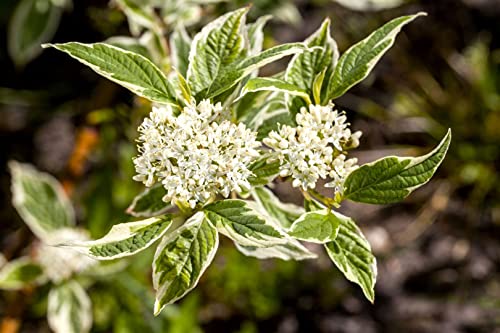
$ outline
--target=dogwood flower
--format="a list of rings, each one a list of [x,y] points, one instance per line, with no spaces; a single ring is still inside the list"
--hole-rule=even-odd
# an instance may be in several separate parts
[[[279,131],[271,131],[268,136],[262,141],[276,152],[276,157],[280,162],[280,177],[291,176],[293,180],[291,184],[295,187],[301,186],[304,190],[315,188],[317,180],[330,177],[334,180],[326,185],[333,187],[338,193],[342,190],[343,182],[349,173],[356,168],[357,159],[346,159],[346,149],[358,147],[361,132],[351,133],[345,114],[333,110],[333,103],[326,106],[310,105],[308,109],[303,107],[296,116],[296,128],[286,125],[280,127]]]
[[[247,166],[259,156],[258,148],[262,145],[256,139],[256,133],[246,128],[244,124],[235,124],[230,121],[230,112],[219,103],[212,105],[208,99],[196,104],[187,105],[177,116],[171,106],[153,107],[152,111],[139,127],[138,151],[139,155],[133,160],[137,174],[133,179],[142,182],[148,187],[160,181],[168,193],[163,197],[164,201],[190,206],[192,209],[199,203],[204,203],[219,194],[227,198],[232,191],[240,191],[250,189],[248,178],[253,175]]]

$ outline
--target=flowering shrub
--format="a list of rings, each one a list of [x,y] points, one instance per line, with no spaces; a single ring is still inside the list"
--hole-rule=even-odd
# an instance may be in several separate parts
[[[391,46],[401,28],[423,14],[400,17],[389,22],[339,56],[336,44],[330,33],[330,23],[328,19],[304,42],[279,45],[262,51],[263,29],[267,17],[246,24],[247,7],[225,14],[207,25],[192,38],[182,29],[173,31],[169,58],[174,67],[163,60],[161,69],[145,56],[106,43],[84,44],[75,42],[46,45],[67,53],[103,76],[121,85],[152,103],[152,111],[139,127],[138,154],[134,161],[137,175],[133,179],[144,183],[147,189],[136,197],[128,210],[129,214],[146,219],[116,225],[103,238],[93,241],[60,239],[59,245],[72,248],[96,260],[111,260],[136,254],[160,240],[153,261],[153,284],[156,291],[155,314],[193,289],[215,256],[221,234],[231,239],[242,253],[259,258],[280,258],[286,260],[303,260],[317,257],[299,241],[323,244],[330,258],[347,279],[359,285],[368,299],[373,302],[376,276],[376,262],[369,244],[354,221],[336,211],[344,200],[373,204],[386,204],[400,201],[431,178],[444,158],[451,139],[449,131],[434,150],[421,157],[387,157],[358,167],[356,158],[348,158],[349,150],[358,147],[361,133],[349,129],[348,115],[334,107],[333,101],[367,76],[381,57]],[[281,202],[268,187],[277,176],[299,188],[304,197],[304,207]],[[259,67],[293,54],[285,72],[267,78],[258,76]],[[327,197],[317,190],[319,179],[325,179],[333,191]]]

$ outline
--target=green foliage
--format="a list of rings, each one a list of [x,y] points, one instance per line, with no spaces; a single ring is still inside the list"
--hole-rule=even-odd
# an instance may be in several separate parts
[[[347,218],[340,220],[337,236],[334,241],[329,242],[324,245],[327,252],[332,261],[348,280],[358,284],[362,289],[367,299],[374,303],[375,293],[374,288],[377,275],[376,259],[372,253],[370,245],[352,219]]]
[[[91,301],[82,286],[75,281],[70,281],[52,288],[49,294],[48,301],[48,321],[52,330],[57,333],[83,333],[91,331],[92,322]]]
[[[345,115],[333,113],[331,101],[368,76],[376,64],[392,45],[402,27],[424,13],[401,17],[389,22],[349,49],[339,58],[336,42],[330,34],[330,22],[327,18],[318,29],[302,43],[277,45],[262,51],[263,28],[269,17],[263,17],[250,24],[246,23],[249,7],[227,13],[203,27],[192,40],[182,25],[176,25],[170,37],[170,53],[166,54],[167,14],[173,7],[158,8],[157,4],[120,0],[119,4],[127,14],[131,29],[136,36],[146,30],[136,44],[132,39],[118,47],[103,43],[91,44],[72,43],[50,45],[72,56],[98,73],[156,104],[170,104],[174,109],[162,108],[142,125],[148,127],[149,121],[161,130],[148,132],[142,140],[147,147],[154,147],[154,157],[148,156],[143,164],[148,176],[161,183],[138,195],[128,209],[128,213],[140,217],[152,217],[142,221],[118,224],[104,237],[95,241],[60,244],[73,247],[99,260],[113,259],[138,253],[162,238],[153,260],[153,283],[156,294],[154,314],[158,316],[164,307],[182,298],[195,287],[214,257],[219,244],[219,233],[229,237],[243,254],[261,259],[303,260],[317,257],[299,241],[323,244],[330,258],[348,280],[360,285],[367,298],[373,302],[376,276],[376,263],[368,243],[352,219],[335,211],[344,199],[362,202],[384,204],[401,200],[430,179],[445,156],[451,137],[450,132],[435,150],[427,155],[415,158],[388,157],[362,166],[345,175],[336,174],[335,163],[344,163],[348,150],[356,146],[360,135],[349,133],[342,143],[330,129],[345,131]],[[166,118],[195,111],[203,100],[204,106],[211,107],[219,102],[230,117],[215,115],[206,126],[237,125],[241,129],[249,129],[271,149],[260,147],[247,154],[254,160],[242,162],[222,158],[199,172],[188,171],[186,183],[193,184],[207,180],[222,184],[229,178],[234,183],[223,191],[208,193],[203,189],[194,189],[188,207],[170,193],[184,190],[178,180],[169,179],[170,174],[185,172],[180,158],[172,158],[168,153],[183,146],[170,145],[163,151],[161,131],[169,125]],[[295,163],[299,174],[312,178],[336,177],[335,194],[331,199],[312,188],[302,186],[302,193],[307,200],[303,208],[283,202],[265,187],[281,174],[283,181],[288,181],[297,176],[285,168]],[[227,138],[210,133],[196,141],[186,153],[196,157],[196,152],[208,141],[217,143],[213,149],[230,150]],[[257,76],[261,67],[287,56],[293,56],[285,72],[266,78]],[[251,175],[241,181],[219,165],[243,163]],[[175,125],[192,134],[201,129],[189,127],[198,121],[182,117]],[[166,177],[155,176],[162,163],[169,165]],[[291,142],[305,152],[288,156]],[[147,33],[156,50],[142,40]],[[322,135],[299,136],[304,131],[317,132]],[[289,131],[281,137],[278,133],[286,124]],[[127,50],[135,49],[154,60]],[[174,202],[177,207],[165,204],[163,199]],[[301,184],[301,179],[295,178],[291,185]],[[202,165],[200,158],[189,163]],[[281,151],[272,145],[272,140],[276,141]],[[331,163],[324,169],[320,168],[323,163]],[[332,113],[324,115],[325,108]],[[300,125],[307,122],[309,127]]]
[[[289,228],[296,219],[297,219],[303,214],[304,210],[303,208],[290,203],[285,203],[281,202],[279,198],[274,195],[274,193],[265,187],[257,187],[252,191],[252,196],[258,203],[266,212],[269,216],[275,219],[281,227],[285,228]]]
[[[58,27],[62,15],[63,9],[56,1],[48,0],[23,0],[18,3],[16,8],[9,23],[8,36],[8,48],[9,54],[17,66],[22,67],[35,58],[42,52],[41,44],[50,41],[54,35]]]
[[[300,216],[291,226],[289,232],[290,235],[298,239],[310,242],[323,244],[332,241],[336,239],[341,221],[349,218],[338,213],[330,211],[325,209],[326,210],[307,212]]]
[[[59,246],[69,247],[79,251],[93,258],[101,260],[111,260],[132,255],[144,250],[154,243],[157,240],[162,237],[172,224],[172,215],[165,215],[155,218],[150,218],[142,221],[125,223],[114,225],[108,233],[100,239],[94,241],[80,242],[69,242],[60,244]]]
[[[219,232],[230,238],[236,243],[245,246],[265,247],[284,243],[284,236],[278,229],[255,210],[250,207],[247,202],[240,200],[223,200],[208,205],[204,207],[204,211],[208,220],[216,227]]]
[[[53,47],[68,54],[79,61],[88,66],[99,74],[119,84],[140,96],[155,102],[168,104],[175,103],[175,96],[171,85],[163,73],[148,59],[138,54],[110,45],[102,43],[86,44],[71,42],[63,44],[47,44],[43,47]]]
[[[379,160],[362,166],[350,174],[346,180],[345,185],[344,198],[355,201],[376,204],[386,204],[396,202],[402,200],[414,190],[428,182],[444,159],[451,140],[451,131],[448,132],[441,142],[433,151],[426,155],[414,158],[386,157]]]
[[[61,185],[56,179],[49,175],[38,171],[29,165],[11,161],[9,165],[12,177],[12,184],[13,204],[22,218],[34,233],[41,239],[46,239],[52,231],[65,227],[70,227],[75,224],[73,208]]]
[[[26,256],[9,262],[4,265],[0,265],[0,289],[13,290],[21,289],[27,287],[38,284],[40,282],[44,279],[43,270],[39,265]]]
[[[186,221],[184,225],[180,227],[174,232],[164,237],[156,251],[153,263],[153,283],[154,287],[157,292],[154,312],[157,316],[165,306],[174,302],[184,296],[196,286],[201,276],[212,261],[217,250],[219,241],[217,231],[206,218],[203,213],[199,212]]]
[[[405,16],[394,19],[375,31],[366,38],[349,48],[340,58],[328,86],[328,99],[334,99],[339,97],[345,93],[350,88],[368,76],[372,69],[384,54],[394,43],[396,37],[403,26],[413,21],[418,17],[427,14],[423,13]]]
[[[133,201],[131,205],[127,209],[127,213],[137,217],[152,217],[164,214],[169,210],[172,206],[163,202],[162,199],[166,194],[165,188],[159,184],[147,189],[142,193],[136,196]]]

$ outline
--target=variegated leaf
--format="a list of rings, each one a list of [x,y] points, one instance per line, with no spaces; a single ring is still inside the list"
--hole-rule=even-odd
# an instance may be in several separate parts
[[[49,174],[38,171],[31,165],[10,161],[9,166],[12,177],[12,202],[19,214],[32,231],[41,239],[46,239],[51,232],[61,228],[73,226],[75,223],[74,213],[72,205],[59,182]]]
[[[295,220],[297,220],[304,212],[303,208],[290,203],[284,203],[280,201],[278,197],[276,197],[272,191],[265,187],[257,187],[253,189],[252,194],[253,197],[260,206],[266,211],[268,215],[275,219],[283,228],[289,228]]]
[[[192,41],[188,34],[183,26],[178,26],[171,35],[170,39],[171,59],[173,67],[180,73],[186,77],[189,64],[189,54]]]
[[[418,17],[426,14],[421,12],[414,15],[405,16],[394,19],[375,31],[363,40],[349,48],[340,58],[328,86],[328,100],[338,98],[354,85],[366,78],[380,59],[390,48],[394,43],[396,37],[404,25],[408,24]]]
[[[61,44],[46,44],[42,47],[53,47],[68,54],[82,63],[88,66],[97,73],[118,84],[128,89],[138,95],[154,102],[170,104],[176,105],[176,101],[174,89],[161,70],[148,59],[138,54],[110,45],[102,43],[88,44],[73,42]]]
[[[131,205],[127,209],[127,213],[137,217],[145,217],[147,218],[165,214],[173,205],[166,203],[161,199],[166,195],[166,191],[161,184],[156,184],[151,187],[146,189],[146,190],[135,197]]]
[[[312,104],[307,91],[295,85],[279,79],[263,77],[264,78],[253,78],[248,81],[243,88],[241,92],[241,96],[242,96],[250,92],[265,91],[270,91],[286,93],[290,95],[299,97],[303,99],[307,104]]]
[[[92,324],[92,310],[90,298],[80,284],[73,280],[53,287],[49,293],[47,315],[50,328],[56,333],[85,333],[90,331]]]
[[[183,297],[196,286],[200,278],[212,261],[217,250],[219,241],[217,231],[206,218],[203,212],[198,212],[189,219],[180,227],[172,233],[165,236],[156,251],[153,263],[153,284],[156,291],[156,299],[154,309],[155,315],[158,315],[165,306],[174,302]]]
[[[27,257],[23,257],[11,261],[2,266],[0,264],[0,289],[12,290],[16,290],[35,285],[45,280],[42,267]]]
[[[172,216],[169,214],[163,216],[151,218],[136,222],[131,222],[114,225],[108,233],[100,239],[92,241],[68,242],[57,245],[59,246],[71,248],[98,260],[110,260],[133,255],[144,250],[153,244],[153,243],[164,235],[172,224]]]
[[[291,236],[298,239],[310,242],[322,244],[335,240],[336,239],[339,227],[343,220],[348,220],[349,218],[337,212],[326,209],[320,210],[305,213],[296,220],[291,226],[288,233]]]
[[[263,215],[252,209],[246,201],[235,199],[228,199],[212,203],[204,207],[204,212],[209,220],[217,229],[221,233],[230,238],[234,241],[244,246],[265,247],[285,243],[284,234],[264,217]]]
[[[343,198],[364,203],[377,204],[387,204],[397,202],[405,198],[413,191],[428,182],[434,174],[441,163],[444,159],[451,141],[451,132],[450,129],[438,146],[428,154],[416,158],[386,157],[364,165],[350,173],[346,179],[344,186]]]

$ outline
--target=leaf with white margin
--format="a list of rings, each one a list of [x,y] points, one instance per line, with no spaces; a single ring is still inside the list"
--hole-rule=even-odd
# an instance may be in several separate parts
[[[158,103],[171,104],[176,105],[174,89],[160,69],[148,59],[143,56],[120,48],[115,46],[103,43],[86,44],[74,42],[60,44],[43,44],[44,48],[51,47],[55,48],[68,54],[82,63],[88,66],[97,73],[118,84],[128,89],[137,95]]]
[[[324,246],[331,260],[344,275],[348,280],[359,285],[367,299],[373,303],[375,295],[374,291],[377,275],[377,268],[376,259],[372,253],[370,244],[352,219],[347,218],[340,220],[337,236],[334,241],[324,244]],[[325,209],[325,207],[318,203],[313,201],[305,200],[305,206],[308,210],[313,211],[317,209]]]
[[[338,60],[339,54],[336,42],[331,36],[330,31],[330,21],[327,17],[323,22],[319,29],[316,31],[304,41],[304,44],[309,47],[317,46],[322,47],[310,51],[295,55],[290,62],[285,73],[285,81],[289,82],[306,91],[309,97],[313,97],[313,84],[317,75],[324,71],[326,76],[327,81],[333,72]]]
[[[328,209],[319,210],[305,213],[296,220],[291,226],[288,233],[291,236],[298,239],[310,242],[322,244],[335,240],[336,237],[339,230],[339,226],[343,221],[351,219],[337,212]]]
[[[364,294],[368,300],[373,303],[375,295],[374,288],[377,275],[377,266],[375,257],[372,253],[370,245],[352,219],[345,219],[341,221],[337,236],[334,241],[324,244],[326,251],[333,262],[349,281],[356,283],[362,288]]]
[[[263,29],[265,25],[272,17],[271,15],[266,15],[258,18],[255,22],[247,24],[246,28],[247,28],[248,37],[249,43],[249,55],[255,55],[261,52],[263,44],[264,38],[264,34]]]
[[[212,261],[218,248],[219,239],[217,230],[206,218],[203,212],[198,212],[186,221],[186,223],[173,232],[166,235],[162,240],[156,251],[153,262],[153,285],[156,292],[156,299],[154,307],[154,314],[158,315],[166,305],[173,303],[183,297],[196,286],[200,278]]]
[[[148,49],[143,43],[141,43],[140,39],[128,36],[114,36],[109,38],[104,41],[105,44],[112,45],[131,52],[139,54],[153,61]]]
[[[266,77],[260,77],[258,78],[253,78],[248,81],[243,88],[240,95],[242,96],[250,92],[265,91],[283,92],[293,96],[297,96],[303,98],[307,104],[312,104],[307,91],[295,85],[279,79]]]
[[[8,43],[7,47],[11,58],[17,66],[23,66],[39,55],[42,51],[40,44],[50,41],[56,32],[63,12],[63,8],[55,4],[55,1],[47,0],[20,0],[18,3],[10,19],[8,29]]]
[[[156,16],[154,11],[154,7],[150,4],[146,3],[139,5],[136,1],[130,0],[114,0],[123,13],[126,15],[129,23],[129,29],[133,35],[138,36],[143,28],[154,30],[158,30],[158,26]]]
[[[172,66],[178,70],[183,76],[186,76],[189,64],[189,54],[192,41],[188,34],[183,26],[178,26],[173,32],[170,37],[170,45]]]
[[[230,12],[220,17],[208,24],[193,38],[189,55],[189,64],[187,72],[187,79],[195,96],[202,98],[206,96],[199,96],[200,93],[210,91],[211,87],[224,69],[233,62],[240,58],[245,52],[245,37],[244,32],[246,15],[249,8],[243,8],[238,10]]]
[[[390,48],[394,44],[396,36],[401,30],[403,26],[411,22],[420,16],[426,15],[426,13],[421,12],[414,15],[403,16],[392,20],[373,32],[366,38],[349,48],[340,58],[336,67],[334,73],[329,82],[327,100],[335,99],[343,95],[350,88],[367,77],[371,71],[380,59]]]
[[[37,170],[33,166],[14,161],[10,161],[9,166],[12,177],[12,203],[24,221],[38,238],[42,239],[46,239],[50,233],[61,228],[74,226],[75,222],[73,207],[60,183],[55,178],[48,174]]]
[[[134,199],[130,206],[127,208],[126,212],[131,215],[137,217],[145,217],[147,218],[165,214],[169,209],[173,207],[170,203],[166,203],[161,199],[168,193],[161,184],[156,184],[137,195]]]
[[[254,175],[248,178],[249,183],[254,186],[261,186],[265,185],[269,183],[273,180],[279,175],[280,169],[279,170],[280,165],[279,161],[268,162],[269,156],[265,155],[258,159],[249,166],[249,169]]]
[[[282,244],[266,247],[244,246],[234,242],[237,249],[242,253],[247,256],[255,257],[261,259],[265,259],[276,258],[284,260],[304,260],[317,258],[316,254],[310,251],[298,241],[283,233],[285,240],[286,241]],[[270,215],[258,202],[250,201],[246,201],[247,205],[264,216],[265,216],[267,221],[279,228],[280,222]]]
[[[91,241],[77,241],[61,243],[56,246],[71,248],[92,258],[100,260],[110,260],[130,256],[140,252],[146,249],[165,234],[173,222],[172,215],[168,214],[162,216],[150,218],[142,221],[123,223],[114,225],[108,233],[103,237],[97,240]]]
[[[212,82],[211,86],[201,93],[207,98],[212,98],[221,94],[240,82],[244,78],[256,70],[268,64],[287,56],[303,52],[309,49],[302,43],[289,43],[280,45],[267,49],[256,55],[247,57],[230,65]]]
[[[428,182],[434,174],[446,155],[451,139],[451,130],[450,129],[437,147],[428,154],[419,157],[411,158],[405,158],[392,156],[383,158],[373,162],[363,165],[349,174],[344,185],[343,198],[359,202],[374,204],[387,204],[397,202],[405,198],[413,191]]]
[[[261,214],[250,206],[246,201],[235,199],[228,199],[217,201],[205,206],[203,210],[207,218],[217,229],[221,233],[238,243],[244,246],[266,247],[285,243],[284,234]]]
[[[247,256],[254,257],[260,259],[267,259],[276,258],[288,261],[293,260],[297,261],[311,259],[316,259],[317,255],[310,251],[303,245],[298,241],[292,238],[287,238],[286,243],[278,245],[267,247],[259,247],[245,246],[235,243],[236,248],[243,254]]]
[[[275,219],[283,228],[289,228],[295,220],[297,220],[304,212],[303,208],[291,203],[282,203],[279,199],[272,191],[265,187],[255,187],[252,192],[252,196],[261,207],[266,211],[268,215]]]
[[[11,290],[16,290],[24,288],[24,287],[36,285],[42,282],[45,278],[42,267],[33,261],[28,257],[22,257],[8,262],[0,268],[0,289]]]
[[[89,332],[92,326],[92,308],[90,298],[80,284],[73,280],[62,284],[54,286],[50,291],[48,297],[48,302],[47,317],[50,328],[56,333],[84,333]]]

